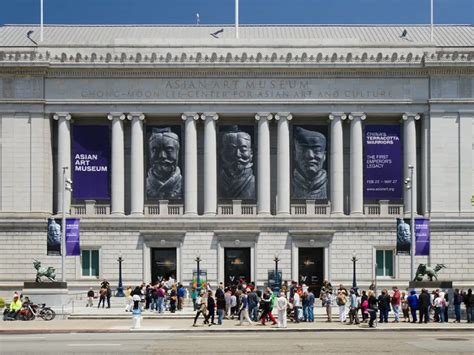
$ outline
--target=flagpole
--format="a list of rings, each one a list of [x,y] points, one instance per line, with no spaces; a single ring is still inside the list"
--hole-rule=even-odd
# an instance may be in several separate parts
[[[44,41],[43,40],[43,0],[40,0],[40,42]]]
[[[235,33],[237,40],[239,37],[239,0],[235,0]]]
[[[431,42],[433,42],[434,32],[434,0],[431,0],[430,4],[431,20],[431,25],[430,38]]]

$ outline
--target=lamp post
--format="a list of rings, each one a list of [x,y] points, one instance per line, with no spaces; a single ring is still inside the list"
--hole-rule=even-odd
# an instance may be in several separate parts
[[[356,256],[355,252],[353,252],[351,260],[353,264],[353,277],[352,288],[357,289],[356,272],[356,262],[359,260],[356,257]]]
[[[66,252],[66,213],[65,209],[66,203],[66,191],[73,192],[72,185],[72,181],[66,177],[66,173],[69,167],[63,167],[63,188],[62,192],[63,196],[62,203],[62,225],[61,232],[62,230],[61,237],[61,268],[62,276],[61,281],[66,282],[65,262]]]
[[[121,255],[119,257],[117,260],[119,264],[119,278],[117,290],[116,295],[116,297],[124,297],[125,295],[123,290],[122,273],[122,263],[124,260]]]
[[[276,291],[279,292],[280,288],[280,280],[278,270],[278,263],[280,260],[280,259],[278,255],[279,254],[275,254],[274,260],[275,264],[275,284],[276,284],[274,288],[276,288]]]
[[[200,257],[200,255],[197,255],[195,260],[197,264],[197,291],[199,295],[200,289],[200,262],[203,260]]]
[[[414,211],[413,205],[414,199],[414,195],[413,182],[414,168],[413,164],[408,166],[410,176],[405,179],[406,190],[410,190],[410,237],[411,235],[410,242],[410,280],[414,280],[415,276],[415,258],[414,260],[415,252],[415,234]]]

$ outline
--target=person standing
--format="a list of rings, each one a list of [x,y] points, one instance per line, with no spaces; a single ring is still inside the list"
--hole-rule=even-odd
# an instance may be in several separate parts
[[[468,289],[468,291],[467,296],[468,294],[469,308],[467,309],[467,313],[469,314],[470,323],[474,323],[474,296],[472,292],[472,289]]]
[[[380,316],[379,323],[384,323],[382,322],[388,323],[388,316],[390,308],[390,297],[388,293],[387,289],[384,289],[381,295],[379,295],[378,300],[378,307],[380,312]]]
[[[207,315],[205,318],[205,324],[206,322],[209,326],[217,324],[214,322],[215,318],[215,301],[213,297],[212,292],[211,290],[208,290],[207,295]]]
[[[219,288],[217,289],[215,294],[216,298],[216,302],[218,319],[218,325],[222,325],[224,317],[224,315],[226,304],[225,295],[223,287],[223,283],[220,283]]]
[[[360,322],[359,323],[358,312],[358,308],[359,308],[357,296],[354,289],[350,289],[349,304],[350,308],[349,313],[349,325],[351,325],[355,323],[357,326]]]
[[[299,323],[300,321],[300,310],[302,306],[301,301],[301,297],[299,292],[300,290],[301,289],[297,289],[294,293],[293,298],[293,305],[294,317],[294,321],[295,323]]]
[[[307,298],[308,322],[314,322],[314,312],[315,296],[312,289],[309,289]]]
[[[409,307],[406,294],[407,293],[403,292],[401,294],[401,308],[403,313],[404,321],[405,322],[410,322],[409,311]]]
[[[439,292],[433,303],[435,308],[435,312],[438,318],[438,322],[443,323],[445,320],[445,312],[446,302],[444,296],[444,292]]]
[[[99,291],[99,298],[98,307],[99,309],[101,304],[102,304],[102,308],[106,307],[105,306],[105,302],[107,294],[107,290],[106,288],[101,286],[100,290]]]
[[[266,319],[267,317],[273,322],[272,325],[278,324],[277,323],[271,311],[271,299],[272,301],[271,293],[271,289],[267,288],[264,293],[262,297],[262,304],[263,312],[260,319],[262,325],[265,325]]]
[[[240,321],[239,325],[243,325],[244,319],[249,325],[253,325],[253,322],[250,320],[248,310],[248,296],[247,294],[248,290],[244,289],[240,297]]]
[[[327,289],[323,295],[322,296],[322,306],[325,307],[327,316],[327,322],[332,322],[332,304],[333,302],[332,289]]]
[[[196,301],[198,297],[198,292],[196,287],[193,287],[192,290],[191,295],[193,306],[193,310],[196,311],[197,311],[197,308]]]
[[[111,294],[110,283],[105,279],[104,279],[101,284],[101,289],[104,288],[105,290],[105,297],[103,297],[107,299],[107,308],[110,308],[110,302]],[[104,306],[105,301],[104,299],[103,306]]]
[[[178,303],[177,307],[178,311],[182,311],[183,307],[184,300],[186,292],[186,290],[182,284],[178,284],[177,292],[178,302]]]
[[[345,290],[346,289],[340,288],[338,291],[338,293],[336,301],[339,308],[339,321],[342,323],[346,322],[346,312],[347,294]]]
[[[232,295],[230,287],[225,290],[225,315],[227,319],[229,319],[231,314],[231,305]]]
[[[126,302],[125,312],[132,312],[133,302],[132,298],[133,298],[132,292],[132,288],[129,286],[128,286],[125,291],[125,304]]]
[[[411,312],[412,319],[412,323],[416,323],[417,321],[417,312],[419,308],[419,301],[415,290],[411,290],[410,292],[410,296],[407,297],[407,301],[409,308]]]
[[[367,294],[365,290],[363,290],[362,293],[360,300],[362,320],[362,322],[367,322],[368,318],[368,298]]]
[[[429,308],[431,304],[431,298],[426,289],[422,289],[422,291],[420,295],[418,300],[419,314],[419,323],[422,323],[424,320],[424,324],[429,322]]]
[[[248,295],[249,311],[249,315],[252,321],[256,322],[258,319],[259,299],[257,293],[255,289],[253,289]]]
[[[93,307],[94,292],[92,287],[90,287],[89,291],[87,293],[88,303],[87,301],[86,307]]]
[[[394,287],[393,288],[393,293],[391,299],[391,303],[394,314],[394,318],[395,318],[393,322],[394,322],[398,323],[400,319],[400,313],[401,299],[401,295],[399,290],[396,286]]]
[[[176,284],[173,284],[170,293],[170,312],[175,314],[177,301],[178,296]]]
[[[374,327],[374,324],[376,321],[378,306],[378,302],[376,297],[374,291],[370,290],[368,292],[368,310],[370,317],[369,323],[369,327]]]
[[[455,289],[453,300],[454,309],[455,313],[455,320],[454,322],[460,323],[461,319],[461,306],[463,299],[462,295],[460,293],[459,289]]]
[[[280,292],[280,294],[276,301],[276,303],[278,314],[278,323],[277,327],[280,328],[286,328],[287,326],[287,314],[288,302],[285,296],[285,292]]]

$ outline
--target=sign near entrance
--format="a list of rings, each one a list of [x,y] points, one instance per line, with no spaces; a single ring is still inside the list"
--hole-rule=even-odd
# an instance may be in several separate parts
[[[225,274],[225,285],[237,285],[241,282],[250,283],[250,248],[225,248],[225,268],[224,266]]]
[[[402,174],[403,170],[402,165],[402,146],[400,136],[400,125],[365,125],[365,147],[364,163],[364,196],[366,200],[379,200],[402,199]]]
[[[299,284],[305,284],[314,291],[316,296],[318,296],[320,291],[321,286],[323,281],[324,273],[324,248],[299,248]]]

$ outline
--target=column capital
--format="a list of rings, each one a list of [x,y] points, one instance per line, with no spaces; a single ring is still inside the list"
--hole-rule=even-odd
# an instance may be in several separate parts
[[[280,112],[275,114],[275,120],[279,121],[281,119],[285,119],[289,121],[292,120],[293,116],[288,112]]]
[[[197,113],[193,112],[186,112],[182,114],[181,117],[182,120],[185,121],[188,119],[194,119],[195,121],[199,119],[199,115]]]
[[[366,114],[361,112],[351,112],[348,117],[351,121],[356,119],[365,120],[366,118]]]
[[[132,120],[135,118],[142,121],[145,119],[145,115],[142,113],[136,112],[132,112],[127,115],[127,119],[131,121]]]
[[[403,114],[402,119],[405,121],[412,118],[415,120],[419,120],[420,119],[420,115],[416,113],[408,112],[407,112]]]
[[[260,121],[260,119],[267,119],[268,121],[272,120],[273,116],[271,113],[265,112],[261,112],[263,113],[256,113],[255,116],[255,120]]]
[[[332,112],[334,113],[330,113],[329,118],[330,120],[334,120],[338,118],[342,120],[344,120],[348,117],[347,116],[345,113],[341,112]]]
[[[219,117],[217,113],[213,112],[205,112],[201,114],[201,118],[204,122],[207,119],[211,119],[215,121],[217,121]]]
[[[115,118],[119,118],[118,119],[123,121],[125,118],[125,114],[121,112],[112,112],[107,115],[107,119],[111,121]]]
[[[64,119],[68,121],[71,120],[71,115],[69,113],[65,112],[58,112],[54,114],[53,117],[54,120]]]

